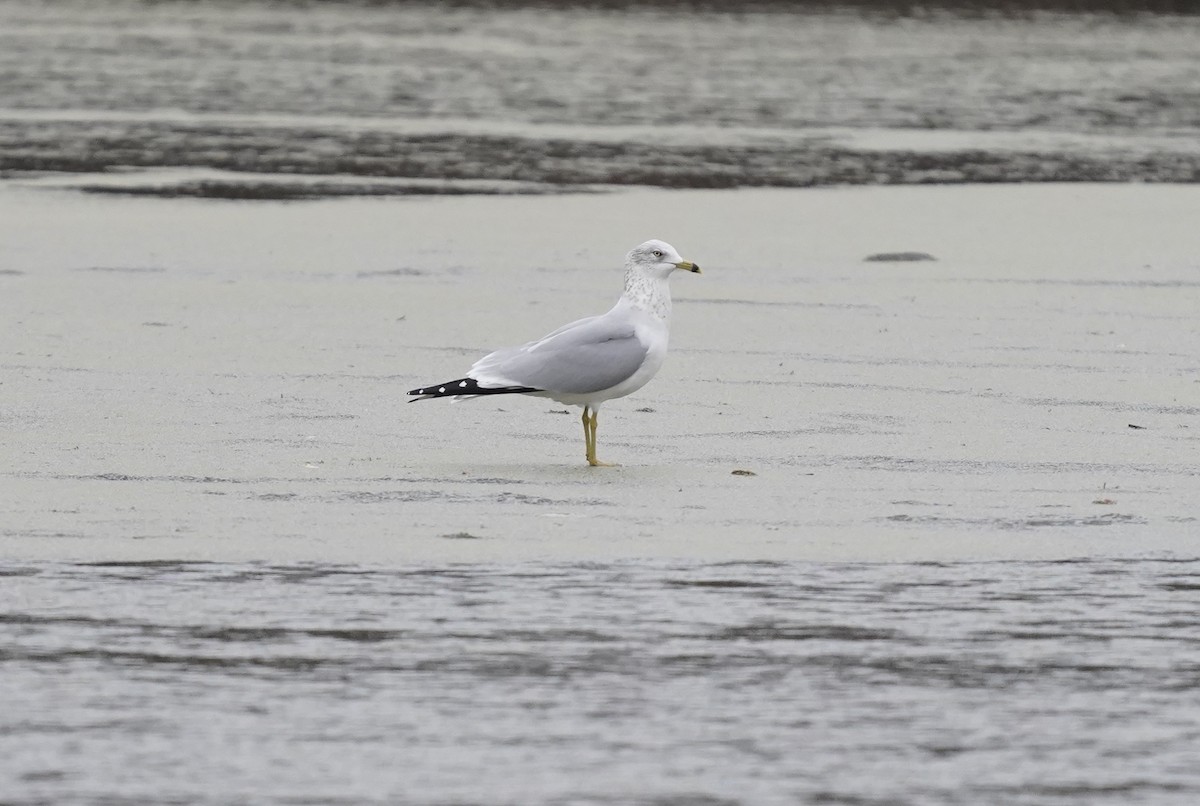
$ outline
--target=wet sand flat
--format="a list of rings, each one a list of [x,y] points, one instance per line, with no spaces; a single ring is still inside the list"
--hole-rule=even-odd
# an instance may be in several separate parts
[[[4,346],[0,417],[5,433],[0,551],[11,559],[382,562],[678,557],[708,560],[917,560],[1196,556],[1200,517],[1200,271],[1200,187],[1067,185],[716,191],[633,190],[564,196],[353,199],[292,203],[93,197],[8,184],[0,188],[0,341]],[[671,354],[650,387],[601,411],[599,454],[620,468],[586,467],[578,411],[534,398],[406,404],[405,390],[456,377],[488,349],[536,337],[569,319],[606,310],[619,293],[623,252],[652,235],[668,240],[705,268],[704,276],[677,276]],[[868,261],[868,255],[925,252],[933,261]]]

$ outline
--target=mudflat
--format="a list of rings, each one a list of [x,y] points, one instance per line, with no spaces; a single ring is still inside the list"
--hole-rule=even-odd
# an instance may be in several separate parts
[[[0,184],[0,418],[5,432],[0,550],[8,559],[306,561],[369,563],[648,558],[859,561],[1194,556],[1200,543],[1200,187],[1192,185],[1020,185],[761,190],[628,190],[555,196],[474,196],[253,202],[96,196],[9,183]],[[598,452],[616,468],[586,467],[579,411],[529,397],[407,404],[407,389],[457,377],[487,350],[536,338],[568,320],[606,310],[620,293],[623,252],[648,237],[663,237],[705,268],[703,276],[676,275],[672,345],[664,369],[646,389],[601,409]]]

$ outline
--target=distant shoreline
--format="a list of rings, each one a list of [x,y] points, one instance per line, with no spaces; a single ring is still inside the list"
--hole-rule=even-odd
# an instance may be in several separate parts
[[[857,11],[874,11],[897,16],[922,15],[932,11],[946,12],[1016,14],[1035,12],[1089,13],[1104,12],[1123,14],[1200,14],[1200,2],[1196,0],[576,0],[572,2],[553,2],[549,0],[452,0],[440,5],[461,7],[510,9],[517,8],[652,9],[746,12],[798,10],[828,11],[842,9]],[[419,0],[339,0],[350,5],[366,5],[380,7],[423,4]],[[301,6],[310,5],[310,0],[292,0],[293,5]]]
[[[0,122],[0,178],[35,178],[46,175],[78,175],[77,188],[97,193],[175,197],[290,199],[393,195],[553,194],[585,191],[602,185],[697,189],[1052,182],[1107,182],[1194,183],[1200,181],[1200,150],[1169,152],[963,147],[946,149],[858,148],[833,142],[801,139],[772,144],[716,145],[550,139],[472,134],[409,135],[380,131],[334,132],[304,128],[251,128],[73,122],[42,125],[38,134]],[[191,172],[165,181],[147,180],[147,175],[184,170]]]

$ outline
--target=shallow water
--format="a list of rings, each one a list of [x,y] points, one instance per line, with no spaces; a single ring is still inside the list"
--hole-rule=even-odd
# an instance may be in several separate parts
[[[1195,618],[1200,561],[1097,561],[1040,563],[840,564],[656,562],[389,567],[190,564],[8,565],[0,606],[0,678],[5,706],[0,717],[0,755],[6,803],[573,803],[1186,804],[1200,798],[1200,629]]]
[[[1020,181],[1196,181],[1200,174],[1199,16],[1064,14],[958,16],[946,13],[891,14],[779,8],[756,12],[673,9],[522,8],[418,3],[142,3],[123,0],[54,3],[0,0],[0,171],[116,175],[78,183],[96,192],[258,198],[463,192],[456,180],[493,182],[490,192],[548,192],[611,184],[681,187],[788,186]],[[194,168],[208,174],[121,183],[130,168]]]

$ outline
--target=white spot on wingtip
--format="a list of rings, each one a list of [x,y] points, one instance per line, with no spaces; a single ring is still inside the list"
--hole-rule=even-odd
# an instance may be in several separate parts
[[[467,386],[467,382],[468,381],[464,380],[459,383],[460,388],[461,387],[465,387]]]
[[[446,388],[443,386],[439,388],[439,393],[444,393],[446,392]]]

